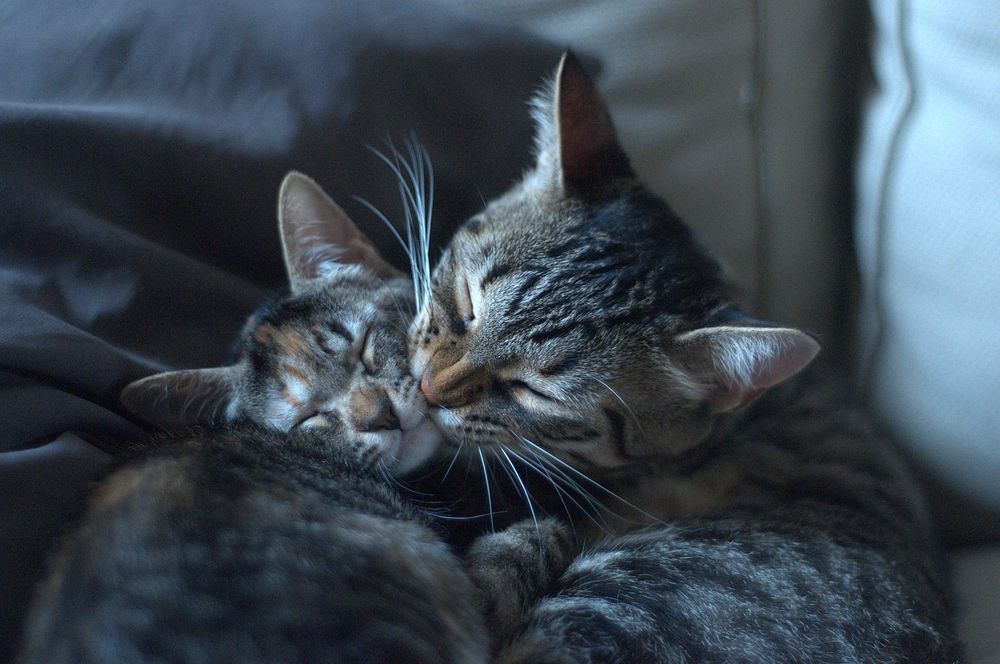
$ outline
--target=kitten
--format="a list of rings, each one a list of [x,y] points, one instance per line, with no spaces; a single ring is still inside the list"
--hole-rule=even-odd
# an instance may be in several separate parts
[[[404,331],[412,316],[413,296],[411,281],[380,257],[375,247],[313,181],[294,172],[284,180],[279,195],[279,228],[291,294],[253,313],[244,328],[234,364],[225,367],[177,371],[154,375],[127,386],[120,397],[125,406],[142,419],[165,427],[246,421],[282,431],[325,426],[339,418],[348,426],[360,454],[373,457],[394,474],[403,474],[419,466],[436,449],[440,436],[426,416],[426,405],[415,381],[406,372]]]
[[[546,501],[580,498],[624,514],[605,528],[619,534],[604,538],[593,528],[587,553],[578,557],[525,619],[501,660],[522,662],[685,661],[954,661],[957,650],[920,492],[894,453],[820,371],[799,374],[820,350],[816,340],[801,331],[753,319],[734,306],[721,270],[667,205],[639,183],[616,136],[609,112],[577,60],[567,53],[548,91],[536,100],[537,164],[519,183],[466,222],[440,257],[425,301],[410,330],[410,366],[456,454],[478,457],[490,492],[484,459],[494,457],[508,472],[527,471],[552,484]],[[526,607],[521,596],[514,607],[493,607],[511,617]]]
[[[66,540],[31,610],[21,663],[143,661],[184,662],[368,662],[375,661],[486,662],[490,651],[478,594],[459,562],[420,512],[401,499],[387,477],[419,466],[439,442],[414,379],[405,374],[405,328],[414,305],[410,283],[385,262],[341,210],[309,178],[293,173],[286,178],[280,192],[279,221],[292,293],[250,318],[236,363],[228,367],[161,374],[128,385],[121,398],[128,408],[149,421],[181,429],[160,439],[160,444],[120,467],[98,486],[80,529]]]

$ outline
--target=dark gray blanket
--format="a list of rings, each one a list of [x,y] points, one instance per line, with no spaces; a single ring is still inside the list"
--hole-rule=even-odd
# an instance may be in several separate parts
[[[400,266],[401,254],[384,228],[351,195],[362,195],[397,220],[399,205],[392,175],[364,146],[414,131],[430,152],[436,169],[436,241],[439,245],[458,221],[508,184],[527,163],[530,131],[524,104],[541,78],[557,61],[559,49],[511,29],[413,0],[267,0],[263,1],[95,0],[83,3],[6,0],[0,7],[0,416],[0,661],[7,661],[30,590],[57,535],[80,508],[82,491],[111,457],[104,450],[145,435],[116,402],[122,385],[158,370],[220,363],[244,318],[267,293],[283,284],[274,212],[278,182],[292,167],[314,176]]]

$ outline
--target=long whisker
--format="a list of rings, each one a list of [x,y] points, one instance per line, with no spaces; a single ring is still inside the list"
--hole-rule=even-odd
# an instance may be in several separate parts
[[[502,445],[497,449],[506,461],[509,468],[513,474],[513,478],[520,487],[521,493],[525,497],[529,510],[537,528],[537,519],[533,504],[532,498],[520,476],[507,451]]]
[[[393,301],[396,311],[399,316],[399,322],[402,323],[402,327],[398,327],[394,326],[394,328],[405,337],[409,327],[409,322],[412,318],[412,315],[408,316],[404,311],[404,309],[393,291],[389,290],[388,292]]]
[[[390,231],[402,248],[411,267],[411,274],[416,268],[415,261],[412,250],[412,242],[405,242],[397,230],[387,217],[370,202],[362,197],[356,195],[352,198],[370,210]],[[413,283],[414,298],[418,307],[422,307],[422,297],[423,289],[415,279]],[[407,318],[403,313],[397,302],[397,307],[400,311],[401,319],[405,320]],[[409,214],[405,198],[404,200],[404,210]],[[407,219],[407,230],[409,231],[409,222]]]
[[[455,453],[444,474],[441,479],[441,484],[445,481],[449,475],[459,457],[465,444],[465,438],[463,437]]]
[[[425,148],[420,143],[412,132],[407,138],[406,143],[409,159],[404,158],[393,148],[395,159],[409,177],[409,199],[414,202],[414,214],[418,247],[411,246],[425,291],[429,294],[430,276],[429,243],[432,224],[434,189],[433,165]],[[405,184],[400,178],[401,186]]]
[[[429,249],[433,210],[434,184],[433,166],[428,153],[412,133],[406,140],[407,156],[401,153],[390,138],[387,142],[391,157],[372,146],[367,147],[392,170],[397,180],[397,185],[403,205],[406,236],[405,243],[399,234],[395,233],[401,244],[405,244],[410,265],[417,308],[422,309],[430,292],[430,268]]]
[[[424,284],[429,297],[431,276],[430,269],[430,239],[433,222],[434,190],[434,181],[435,183],[433,164],[427,151],[423,146],[419,144],[415,137],[411,135],[411,146],[418,148],[423,158],[420,162],[422,166],[421,170],[422,182],[426,182],[427,186],[426,207],[426,215],[421,215],[420,219],[426,221],[420,225],[421,235],[421,245],[423,252],[423,258]],[[426,177],[424,177],[424,165],[426,169]]]
[[[516,436],[523,442],[560,466],[566,469],[611,497],[619,501],[626,506],[655,521],[654,522],[662,524],[662,520],[647,512],[580,471],[535,443],[515,433]]]
[[[393,154],[395,158],[390,158],[381,151],[373,146],[367,145],[368,149],[386,164],[395,174],[398,182],[404,183],[404,177],[400,163],[400,156],[391,139],[387,141],[390,150]],[[408,203],[412,209],[419,209],[419,205],[413,193],[409,188],[404,186],[400,192],[405,197],[404,203]],[[409,165],[403,160],[402,164],[409,170]]]
[[[587,501],[595,513],[609,509],[597,501],[581,485],[559,468],[530,448],[525,448],[524,452],[531,455],[540,468],[551,481],[551,473],[556,473],[556,478],[562,481],[565,486],[571,489]],[[589,517],[594,518],[580,503],[567,494],[568,498],[583,512]],[[508,429],[507,432],[527,443],[531,442],[515,432]],[[518,455],[518,457],[527,463],[527,459]],[[509,448],[509,452],[516,455],[515,451]],[[532,443],[538,449],[544,452],[546,451]]]
[[[645,441],[649,444],[649,440],[639,420],[631,408],[619,394],[619,393],[601,379],[594,377],[595,382],[596,381],[606,388],[623,406],[629,414],[635,423]]]
[[[439,482],[439,487],[447,479],[460,455],[467,439],[465,432],[463,430],[462,434],[462,438],[456,451],[444,474]],[[451,410],[444,406],[440,406],[441,410],[451,414]]]
[[[539,546],[539,555],[542,555],[540,531],[538,521],[531,496],[520,476],[513,462],[507,453],[506,449],[502,445],[498,447],[498,451],[504,458],[514,481],[520,486],[520,490],[525,499],[527,505],[534,525]],[[500,464],[503,469],[504,465],[502,460]]]
[[[424,496],[430,496],[434,494],[419,491],[401,481],[393,475],[388,469],[383,460],[379,458],[376,464],[383,477],[388,483],[393,485],[405,492],[413,495]],[[413,501],[416,502],[435,502],[433,501]]]
[[[572,491],[588,504],[588,510],[569,494],[566,495],[574,504],[604,532],[610,532],[610,527],[603,513],[607,513],[613,516],[621,518],[619,514],[599,501],[588,491],[571,477],[543,457],[539,456],[530,450],[524,451],[533,455],[536,462],[555,474],[556,479],[560,480],[567,489]]]
[[[393,224],[389,221],[385,214],[380,211],[376,206],[365,198],[357,195],[352,195],[352,199],[366,207],[371,212],[387,227],[408,257],[412,260],[409,247]]]
[[[461,515],[448,515],[425,509],[422,512],[435,519],[455,521],[471,521],[480,519],[487,514],[481,514],[465,516]]]
[[[481,447],[477,449],[481,464],[485,486],[488,507],[491,532],[495,532],[494,513],[488,473],[486,464]]]
[[[545,467],[541,464],[532,462],[512,449],[508,448],[507,453],[517,459],[526,466],[540,475],[553,487],[567,517],[571,526],[575,530],[573,515],[564,499],[564,495],[571,500],[573,500],[572,497],[565,494],[565,490],[555,481]],[[572,501],[585,513],[587,512],[576,501]]]

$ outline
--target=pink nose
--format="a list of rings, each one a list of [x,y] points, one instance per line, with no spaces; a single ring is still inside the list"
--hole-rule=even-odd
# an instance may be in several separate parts
[[[428,403],[436,406],[441,405],[441,401],[434,392],[431,380],[431,372],[429,367],[423,373],[420,382],[420,389]]]

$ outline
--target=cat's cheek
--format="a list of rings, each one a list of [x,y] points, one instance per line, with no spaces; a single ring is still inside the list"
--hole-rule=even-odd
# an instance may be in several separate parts
[[[417,468],[429,459],[440,446],[442,442],[442,435],[429,419],[425,419],[421,424],[403,433],[395,454],[396,459],[391,469],[394,475],[403,475]]]
[[[430,417],[436,422],[438,426],[444,429],[461,429],[462,423],[461,417],[451,409],[437,408],[430,409]]]

